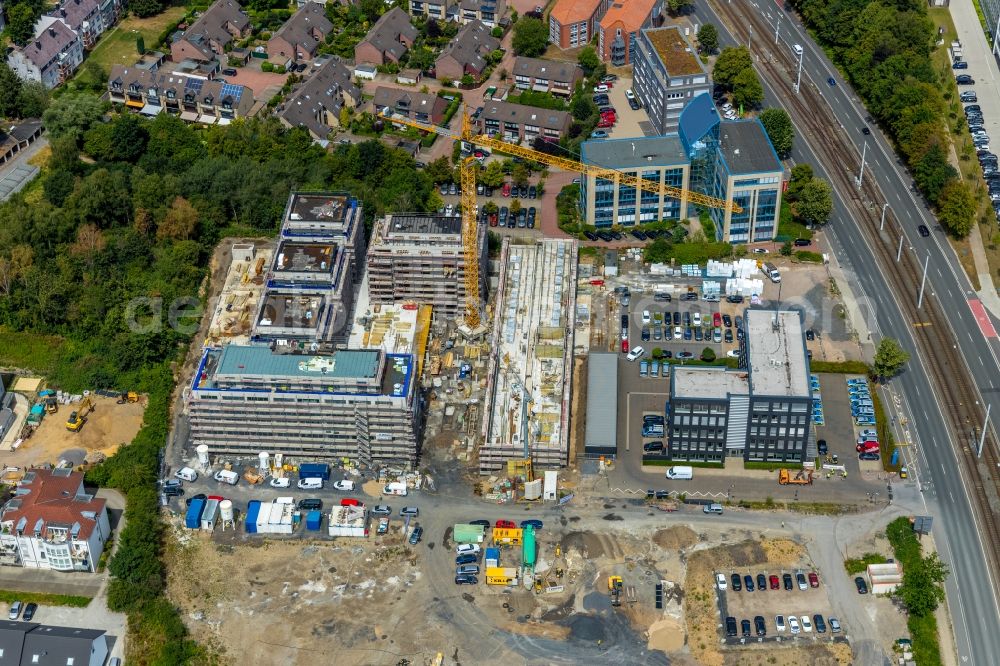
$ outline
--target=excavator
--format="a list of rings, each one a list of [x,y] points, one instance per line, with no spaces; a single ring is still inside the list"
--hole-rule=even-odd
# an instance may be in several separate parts
[[[88,396],[83,398],[79,408],[71,413],[66,423],[67,430],[74,432],[78,432],[84,424],[88,415],[94,408],[91,398]]]
[[[813,471],[799,470],[797,474],[793,477],[790,470],[782,468],[779,473],[779,485],[811,485],[813,482]]]
[[[621,576],[613,575],[608,577],[608,585],[609,593],[611,596],[611,605],[614,607],[621,607],[623,591],[623,580]]]

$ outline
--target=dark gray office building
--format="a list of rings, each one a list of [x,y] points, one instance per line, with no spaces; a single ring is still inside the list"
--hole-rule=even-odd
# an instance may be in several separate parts
[[[704,367],[680,367],[673,370],[668,411],[668,431],[667,454],[674,461],[723,461],[724,456],[740,456],[746,461],[801,463],[816,456],[810,417],[812,400],[802,318],[800,313],[791,311],[747,310],[744,317],[745,335],[740,368],[736,370]]]

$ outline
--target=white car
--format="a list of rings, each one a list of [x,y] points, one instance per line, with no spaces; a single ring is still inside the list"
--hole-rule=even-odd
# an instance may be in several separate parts
[[[649,310],[644,310],[642,313],[642,324],[647,325],[651,323],[651,316]]]
[[[458,555],[467,554],[479,554],[481,549],[479,545],[475,544],[461,544],[456,547],[456,552]]]
[[[633,100],[635,99],[635,95],[632,89],[630,89],[632,88],[626,89],[625,94],[627,99],[629,100]]]
[[[640,357],[644,355],[644,351],[643,347],[639,346],[632,349],[627,355],[627,361],[634,361]]]
[[[739,358],[740,354],[740,353],[739,349],[732,349],[727,352],[727,357],[732,358]]]
[[[700,313],[696,312],[692,314],[692,326],[696,327],[700,327],[702,322]]]
[[[788,616],[788,622],[790,633],[794,635],[800,633],[800,626],[798,621],[795,616]]]
[[[272,478],[269,485],[275,488],[286,488],[290,487],[291,478],[286,477],[281,478]]]
[[[877,437],[877,431],[873,429],[866,429],[861,431],[860,436],[865,437]]]
[[[719,591],[724,591],[727,589],[727,583],[726,576],[719,572],[716,576],[716,583]]]
[[[829,618],[828,622],[829,622],[830,629],[831,633],[840,633],[842,630],[841,624],[837,618]]]
[[[812,632],[812,624],[808,616],[804,615],[800,617],[803,632],[808,633]]]
[[[594,94],[606,93],[610,90],[606,84],[601,84],[593,88]]]
[[[776,631],[780,632],[784,632],[786,629],[785,618],[781,615],[777,615],[775,618]]]
[[[733,109],[733,105],[731,103],[727,102],[722,105],[722,109],[725,111],[729,111]]]
[[[341,491],[353,491],[355,488],[355,482],[351,480],[340,480],[333,483],[333,489]]]
[[[683,331],[681,327],[679,326],[675,326],[674,329],[673,336],[675,340],[679,340],[683,338]]]

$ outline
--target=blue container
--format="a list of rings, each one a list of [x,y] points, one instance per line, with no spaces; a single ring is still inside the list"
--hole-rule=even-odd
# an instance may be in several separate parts
[[[256,500],[253,500],[249,502],[247,511],[245,517],[245,531],[248,533],[256,533],[256,521],[259,515],[260,501]]]
[[[314,478],[318,478],[327,481],[330,479],[330,474],[329,465],[321,463],[306,463],[299,466],[299,479]]]
[[[322,513],[319,511],[309,511],[306,517],[306,530],[316,531],[320,530],[322,519]]]
[[[205,506],[205,500],[201,499],[195,499],[188,508],[185,520],[185,526],[190,529],[199,529],[201,526],[201,519]]]

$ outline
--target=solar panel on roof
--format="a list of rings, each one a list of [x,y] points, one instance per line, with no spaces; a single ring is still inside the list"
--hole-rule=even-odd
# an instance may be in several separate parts
[[[244,86],[236,84],[224,83],[222,87],[221,94],[223,99],[227,96],[231,96],[235,102],[239,103],[244,87]]]
[[[200,92],[204,81],[201,79],[192,78],[188,78],[185,84],[185,90],[193,90],[196,94]]]

